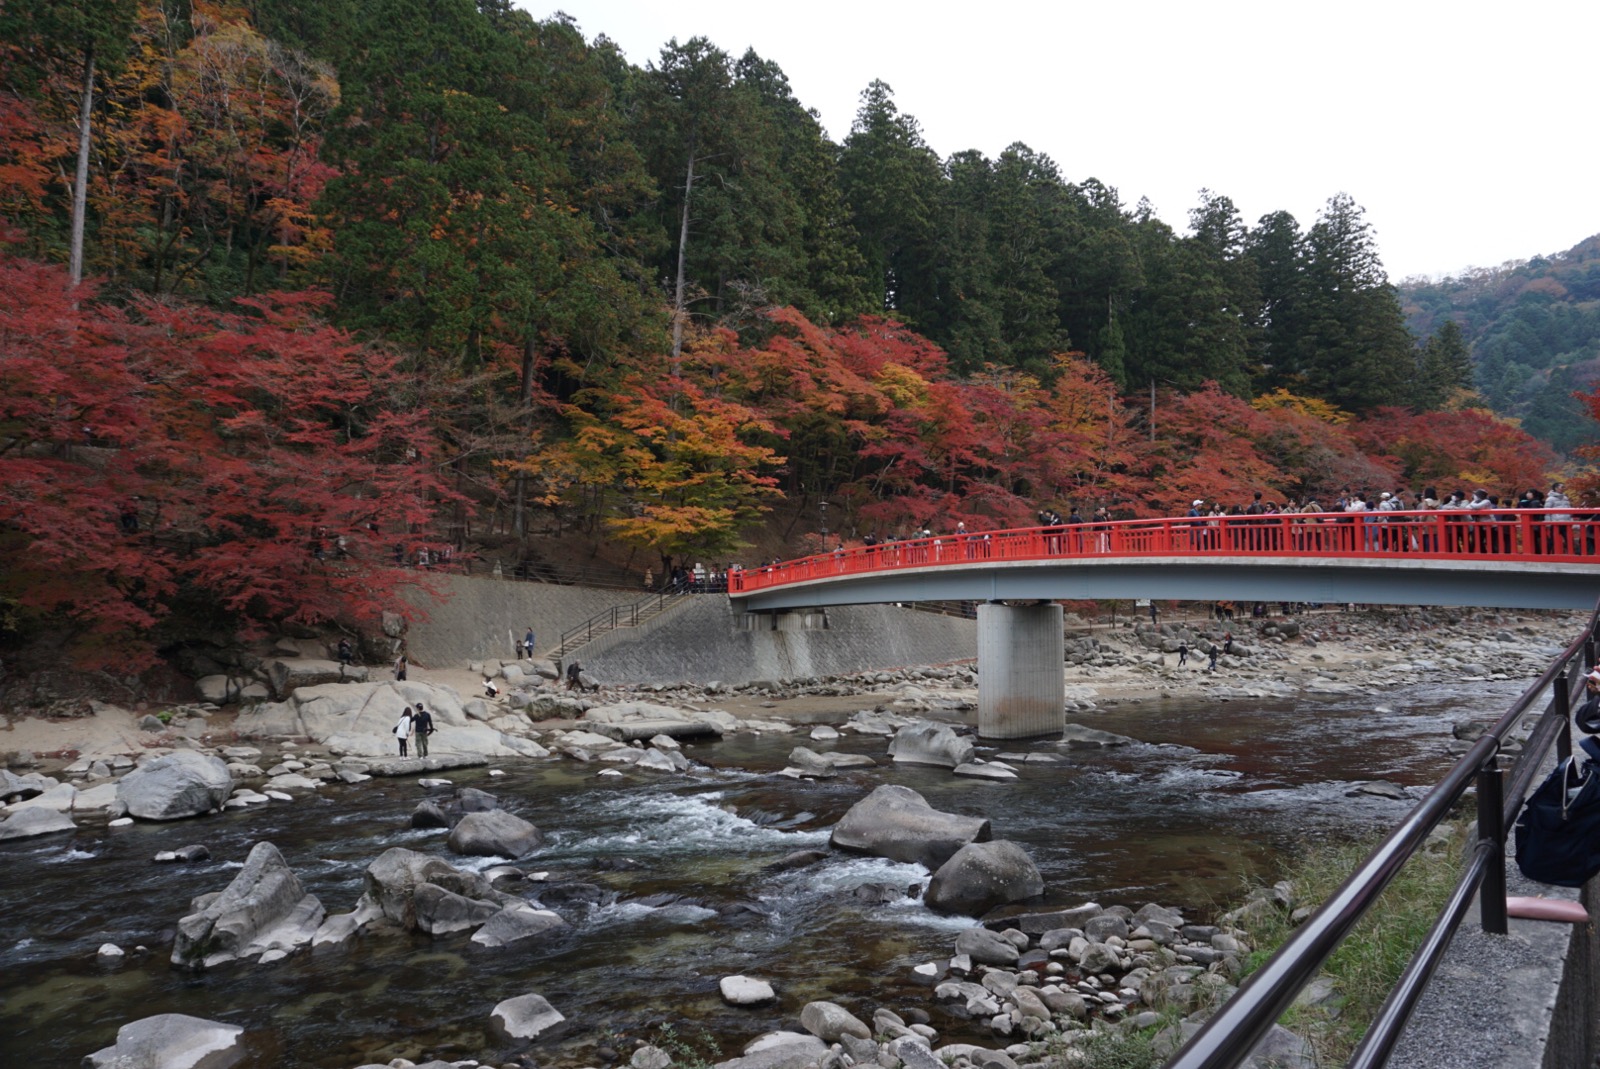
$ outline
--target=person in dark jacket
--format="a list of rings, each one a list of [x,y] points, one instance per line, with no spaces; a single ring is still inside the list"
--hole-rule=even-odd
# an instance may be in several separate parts
[[[413,714],[412,727],[413,735],[415,740],[417,756],[426,757],[429,753],[429,736],[436,730],[432,716],[419,701]]]

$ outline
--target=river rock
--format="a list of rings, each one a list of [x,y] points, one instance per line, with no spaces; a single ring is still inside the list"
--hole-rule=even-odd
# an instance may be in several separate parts
[[[637,1048],[633,1053],[629,1061],[629,1069],[668,1069],[673,1063],[671,1056],[664,1050],[653,1045],[646,1044]]]
[[[417,929],[433,935],[443,935],[475,928],[486,923],[504,908],[500,900],[471,898],[433,883],[421,883],[413,891],[413,903]]]
[[[918,722],[900,729],[891,741],[888,751],[896,763],[924,764],[953,769],[971,761],[975,748],[971,739],[960,736],[947,725],[928,722]]]
[[[197,910],[179,921],[171,959],[173,964],[191,968],[208,968],[234,959],[260,957],[264,962],[280,958],[300,946],[308,944],[322,922],[325,912],[316,896],[307,894],[277,848],[264,840],[253,847],[238,875],[220,894],[196,898]]]
[[[814,1035],[783,1031],[764,1034],[746,1045],[741,1056],[714,1064],[714,1069],[802,1069],[821,1060],[828,1052],[827,1045]]]
[[[459,791],[457,800],[464,813],[487,812],[500,809],[499,799],[491,793],[476,788],[466,787]]]
[[[64,813],[74,810],[77,796],[80,792],[72,783],[57,783],[42,792],[8,807],[8,811],[13,813],[32,808],[46,809]]]
[[[542,996],[534,992],[504,1001],[495,1006],[491,1014],[490,1022],[492,1031],[501,1039],[514,1042],[521,1042],[534,1039],[565,1021],[565,1017]]]
[[[83,1058],[84,1069],[226,1069],[240,1060],[246,1052],[242,1039],[244,1028],[237,1026],[174,1013],[147,1017],[118,1028],[116,1043]]]
[[[1127,745],[1138,741],[1128,737],[1092,728],[1076,723],[1069,723],[1064,726],[1062,737],[1059,744],[1071,748],[1089,748]]]
[[[955,775],[999,781],[1016,780],[1018,777],[1015,771],[994,763],[966,762],[955,767],[953,771]]]
[[[49,778],[36,773],[20,776],[6,769],[0,769],[0,799],[8,803],[12,803],[39,795],[50,786],[54,785],[55,781],[43,782]]]
[[[929,908],[939,912],[978,916],[998,906],[1035,897],[1043,893],[1044,885],[1038,869],[1024,850],[1014,842],[999,840],[967,844],[960,849],[934,873],[925,891],[924,902]]]
[[[410,818],[410,826],[414,829],[444,829],[450,827],[450,818],[442,808],[434,802],[429,800],[425,800],[417,804]]]
[[[157,851],[152,860],[158,863],[196,863],[210,859],[211,855],[209,850],[204,844],[191,844],[186,846],[172,850]]]
[[[558,928],[563,927],[567,924],[560,915],[549,909],[537,909],[525,903],[518,903],[504,908],[489,918],[470,940],[476,944],[491,947],[499,947]]]
[[[514,859],[529,853],[543,843],[543,835],[535,825],[503,809],[479,812],[468,812],[453,828],[447,841],[448,848],[454,853],[472,856],[496,856]]]
[[[232,791],[233,781],[225,763],[219,758],[184,749],[148,762],[131,771],[118,782],[118,799],[126,808],[128,815],[145,820],[166,821],[200,815],[220,809]]]
[[[732,1005],[740,1006],[759,1005],[772,1002],[776,997],[774,990],[769,982],[741,975],[722,977],[719,982],[719,990],[724,1000]]]
[[[342,684],[363,683],[367,681],[368,671],[365,666],[346,665],[330,660],[294,658],[270,661],[264,666],[274,699],[281,701],[287,698],[297,689],[329,684]]]
[[[991,840],[989,820],[936,811],[916,791],[904,786],[888,784],[879,786],[852,807],[832,830],[830,841],[835,847],[904,862],[916,862],[935,870],[965,844]]]
[[[968,928],[957,935],[955,946],[957,955],[967,955],[974,963],[997,966],[1012,966],[1018,961],[1020,953],[1016,945],[998,933],[982,927]]]
[[[0,841],[12,839],[28,838],[53,833],[76,830],[76,825],[68,814],[45,808],[27,808],[16,811],[0,824]]]
[[[802,1025],[806,1030],[826,1043],[838,1042],[843,1035],[852,1035],[861,1039],[872,1039],[872,1031],[866,1024],[837,1004],[829,1001],[812,1001],[803,1006],[800,1018]]]
[[[408,930],[432,930],[434,921],[431,911],[441,901],[434,892],[428,892],[420,905],[417,898],[420,888],[431,886],[466,898],[491,904],[496,908],[484,912],[482,919],[486,920],[501,908],[523,900],[494,890],[489,881],[476,873],[458,870],[441,859],[400,847],[388,849],[366,869],[364,900],[372,903],[383,916]]]

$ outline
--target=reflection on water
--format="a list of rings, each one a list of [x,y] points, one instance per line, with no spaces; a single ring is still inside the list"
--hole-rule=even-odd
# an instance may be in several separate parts
[[[1086,724],[1140,740],[1110,751],[1003,745],[1060,756],[1058,763],[1026,763],[1015,783],[963,779],[935,769],[883,766],[816,783],[776,776],[797,743],[882,756],[886,740],[847,736],[832,744],[766,735],[685,748],[701,766],[692,777],[596,777],[601,766],[508,763],[499,779],[478,770],[450,774],[456,784],[483,787],[547,833],[547,845],[520,866],[549,873],[549,884],[501,885],[536,899],[542,889],[577,882],[595,885],[593,900],[561,899],[569,927],[505,949],[475,947],[467,936],[370,935],[263,967],[244,963],[194,975],[169,968],[171,930],[193,897],[225,887],[255,840],[271,839],[331,914],[354,906],[367,864],[392,845],[447,855],[443,833],[405,826],[423,791],[413,780],[381,780],[203,820],[111,830],[92,822],[73,836],[0,844],[8,891],[0,920],[0,1050],[7,1064],[68,1065],[113,1040],[119,1024],[158,1012],[181,1012],[245,1025],[260,1066],[346,1067],[395,1057],[504,1058],[485,1027],[496,1002],[536,990],[570,1018],[564,1033],[542,1045],[545,1064],[595,1064],[594,1047],[668,1023],[700,1022],[730,1052],[765,1029],[791,1027],[806,1000],[831,997],[866,1013],[875,1005],[921,1005],[927,994],[909,968],[949,955],[954,933],[971,922],[930,914],[916,897],[929,874],[919,866],[837,854],[804,869],[772,870],[771,863],[793,851],[826,847],[829,826],[879,782],[901,783],[922,792],[935,807],[989,817],[996,837],[1021,842],[1044,874],[1049,904],[1164,902],[1206,915],[1237,898],[1245,880],[1270,877],[1281,854],[1303,841],[1392,823],[1410,804],[1347,794],[1353,782],[1381,778],[1420,788],[1443,771],[1453,708],[1495,713],[1515,695],[1516,684],[1386,691],[1381,714],[1369,699],[1194,704],[1166,699],[1076,716]],[[735,1011],[721,1002],[716,982],[734,972],[766,977],[780,993],[777,1007]],[[215,859],[195,866],[152,864],[153,853],[202,841]],[[95,950],[104,942],[151,947],[117,965],[100,965]],[[449,859],[482,870],[501,861]]]

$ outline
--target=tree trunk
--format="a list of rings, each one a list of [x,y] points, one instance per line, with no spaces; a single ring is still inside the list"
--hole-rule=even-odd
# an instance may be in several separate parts
[[[531,331],[525,339],[518,396],[522,408],[527,409],[531,403],[537,349],[535,336]],[[519,471],[515,478],[513,533],[520,541],[526,537],[526,526],[524,518],[526,494],[526,474]]]
[[[84,64],[83,87],[79,118],[79,144],[70,223],[70,239],[69,272],[72,285],[77,286],[83,278],[83,254],[89,160],[95,62],[93,45],[84,49]]]
[[[674,307],[671,372],[674,377],[678,377],[686,310],[686,257],[690,220],[690,207],[694,178],[695,154],[691,143],[688,161],[680,225],[680,236],[677,260]]]

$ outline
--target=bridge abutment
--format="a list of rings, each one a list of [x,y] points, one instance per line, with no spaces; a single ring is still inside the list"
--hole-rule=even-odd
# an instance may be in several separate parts
[[[1054,603],[1023,606],[983,603],[977,609],[977,638],[979,673],[978,736],[989,739],[1013,739],[1061,734],[1065,726],[1063,607]]]

